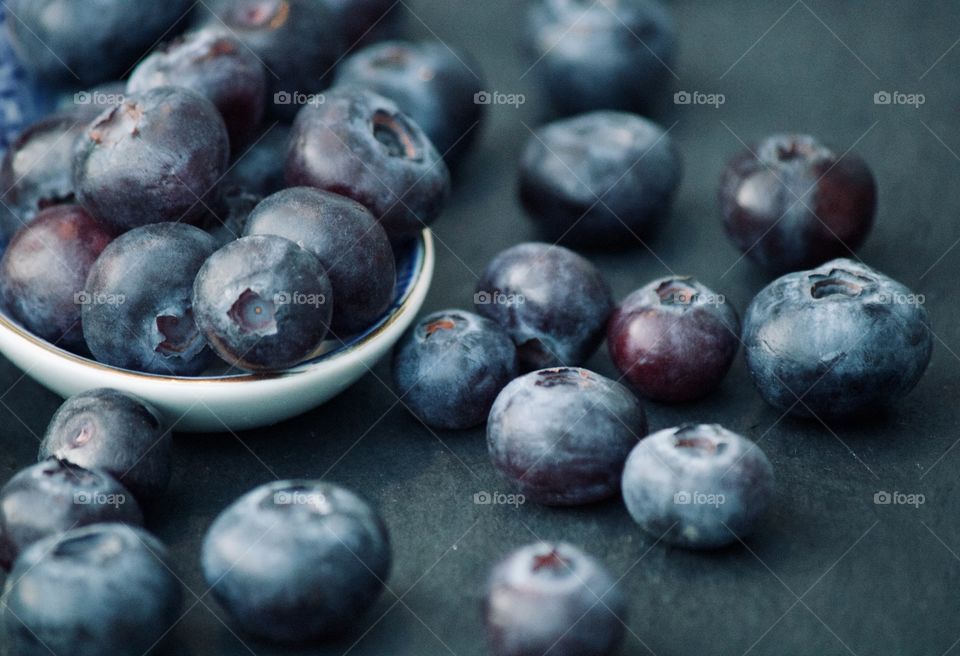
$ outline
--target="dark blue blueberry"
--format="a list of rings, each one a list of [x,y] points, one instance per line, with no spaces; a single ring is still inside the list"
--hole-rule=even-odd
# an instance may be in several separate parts
[[[552,366],[581,364],[596,350],[602,340],[607,319],[614,306],[609,287],[597,268],[586,259],[565,248],[541,243],[523,243],[501,252],[488,264],[478,284],[474,300],[478,312],[500,324],[510,335],[517,346],[521,364],[528,370]]]
[[[224,179],[223,186],[239,188],[248,193],[266,197],[285,188],[284,175],[284,161],[290,138],[290,128],[284,124],[276,123],[269,125],[262,125],[255,131],[256,135],[251,145],[237,151],[233,152],[234,160]]]
[[[756,262],[773,271],[784,272],[815,266],[832,258],[849,256],[864,240],[872,226],[877,202],[877,191],[874,178],[867,164],[855,154],[847,153],[840,157],[813,137],[805,135],[774,135],[733,158],[725,169],[720,184],[719,199],[726,232],[739,249]]]
[[[575,245],[598,246],[636,245],[640,235],[647,234],[667,218],[681,175],[680,159],[671,139],[659,126],[639,116],[622,112],[598,111],[549,124],[541,128],[529,139],[521,161],[519,191],[525,210],[551,238]]]
[[[592,557],[570,544],[540,542],[523,547],[511,553],[493,569],[488,582],[484,604],[484,615],[492,653],[497,656],[607,656],[616,651],[623,638],[627,608],[626,599],[604,566]]]
[[[129,96],[119,105],[105,111],[88,127],[84,136],[79,139],[73,160],[73,183],[79,201],[94,217],[121,230],[166,221],[198,222],[203,215],[217,184],[226,170],[229,159],[229,142],[225,125],[215,105],[195,91],[176,87],[161,87]]]
[[[83,298],[82,321],[85,340],[94,357],[101,362],[122,368],[167,375],[192,375],[200,373],[210,364],[212,357],[196,327],[191,301],[194,279],[204,261],[216,250],[217,241],[199,228],[179,223],[160,223],[131,230],[115,240],[102,252],[89,273]]]
[[[748,368],[762,397],[775,408],[798,416],[843,417],[876,408],[887,408],[911,391],[926,369],[931,356],[932,338],[923,295],[915,294],[905,286],[863,264],[839,258],[812,270],[787,274],[771,283],[754,298],[745,315],[743,338]]]
[[[646,110],[670,76],[678,40],[672,19],[665,7],[655,0],[535,0],[528,10],[527,41],[531,59],[531,71],[540,78],[553,105],[561,112],[571,114],[600,109]]]
[[[253,235],[231,242],[212,255],[203,265],[196,277],[193,294],[193,310],[197,325],[213,349],[231,365],[253,371],[286,369],[303,361],[316,351],[327,334],[334,303],[331,285],[322,264],[313,254],[289,240],[273,235]]]
[[[87,275],[96,259],[113,238],[112,232],[77,205],[60,205],[41,211],[34,220],[23,227],[16,233],[0,261],[0,296],[7,312],[33,334],[58,346],[76,352],[86,352],[81,323],[82,298]]]
[[[405,406],[426,425],[442,429],[466,429],[481,424],[486,420],[496,396],[519,373],[516,348],[508,335],[495,322],[469,312],[457,310],[447,310],[427,315],[409,330],[397,345],[393,362],[393,374],[395,385]]]
[[[317,639],[345,631],[379,596],[391,567],[391,551],[386,527],[375,511],[365,501],[342,487],[319,481],[280,481],[260,486],[240,498],[218,516],[204,539],[201,559],[204,575],[215,597],[239,629],[254,636],[277,641],[301,641]]]
[[[10,653],[20,656],[48,656],[53,653],[75,656],[142,656],[152,649],[176,624],[180,616],[182,597],[178,581],[170,568],[168,555],[162,544],[145,531],[118,524],[102,524],[75,529],[35,544],[20,557],[6,582],[3,609],[3,621]]]
[[[8,0],[4,3],[9,13],[8,24],[14,46],[21,60],[35,75],[58,83],[90,85],[121,77],[159,40],[176,32],[193,3],[188,0],[143,3],[126,0],[99,0],[94,7],[86,0]]]
[[[98,468],[114,476],[139,499],[157,499],[165,490],[171,477],[172,440],[170,432],[164,429],[157,411],[138,398],[117,390],[109,389],[97,389],[78,394],[66,400],[55,413],[45,433],[39,452],[40,460],[52,456],[90,469]]]
[[[297,187],[283,190],[269,197],[256,206],[246,222],[244,235],[271,234],[286,238],[315,255],[326,270],[336,301],[333,312],[331,329],[334,336],[342,338],[368,327],[377,321],[393,301],[396,276],[394,254],[386,233],[370,212],[357,202],[343,196],[308,187]]]
[[[718,425],[692,424],[655,432],[641,441],[629,455],[623,473],[622,490],[627,509],[635,521],[652,537],[677,546],[695,549],[712,549],[734,543],[751,532],[772,500],[774,484],[773,469],[765,454],[751,441]]]
[[[329,84],[336,62],[354,43],[338,26],[335,13],[326,3],[315,0],[217,0],[205,3],[197,12],[201,26],[237,37],[263,64],[267,72],[268,92],[267,112],[285,120],[290,120],[300,108],[298,99],[321,91]]]
[[[702,397],[716,388],[730,368],[739,347],[740,323],[736,310],[722,297],[691,277],[668,277],[656,280],[630,294],[614,312],[608,325],[607,340],[611,358],[618,369],[643,396],[659,401],[674,402],[689,401]]]
[[[3,206],[13,212],[17,229],[34,218],[39,211],[53,205],[74,202],[74,189],[71,164],[74,146],[84,133],[88,124],[95,116],[88,107],[52,114],[28,127],[11,145],[4,158],[0,172],[0,182]]]
[[[50,458],[20,471],[9,480],[0,491],[0,533],[3,537],[3,543],[0,547],[0,561],[7,567],[24,550],[35,542],[78,526],[107,522],[122,522],[140,526],[143,520],[140,508],[131,493],[105,470],[89,469],[54,458]]]
[[[234,149],[251,137],[264,115],[267,92],[267,75],[261,62],[242,42],[228,33],[207,29],[192,32],[160,48],[141,62],[132,72],[127,85],[127,91],[132,94],[144,92],[158,87],[175,86],[188,88],[206,97],[216,106],[225,122]]]
[[[485,87],[477,65],[468,55],[454,51],[443,43],[431,41],[412,42],[392,41],[373,45],[354,53],[338,66],[336,83],[362,86],[393,100],[402,111],[420,126],[447,162],[452,163],[460,159],[480,132],[479,123],[482,118],[484,105],[475,102],[475,94]]]
[[[623,464],[630,451],[647,431],[645,412],[636,397],[624,386],[587,370],[578,368],[555,368],[533,372],[516,379],[504,388],[493,404],[487,426],[487,444],[494,466],[530,500],[548,505],[574,505],[590,503],[610,497],[618,491]]]
[[[449,194],[450,178],[446,165],[421,128],[403,113],[393,101],[359,87],[343,87],[327,92],[323,104],[305,106],[298,115],[293,127],[286,163],[286,179],[289,186],[313,186],[353,198],[371,210],[392,239],[407,239],[417,235],[439,215]]]

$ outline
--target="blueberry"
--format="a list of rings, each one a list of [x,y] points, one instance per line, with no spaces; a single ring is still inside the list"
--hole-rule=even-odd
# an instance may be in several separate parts
[[[95,218],[122,230],[165,221],[197,222],[203,214],[216,185],[226,170],[229,158],[229,141],[224,123],[214,104],[196,92],[176,87],[161,87],[127,97],[122,104],[105,111],[87,128],[86,133],[78,142],[73,161],[73,181],[79,201]]]
[[[16,228],[33,219],[39,211],[54,205],[74,202],[74,187],[72,177],[71,159],[76,142],[84,134],[87,124],[96,116],[87,108],[52,114],[29,126],[11,145],[0,166],[0,182],[3,206],[14,213]]]
[[[630,451],[647,430],[645,412],[636,397],[623,385],[584,369],[576,368],[556,368],[532,372],[514,380],[499,393],[491,409],[487,427],[487,444],[494,466],[530,500],[547,505],[574,505],[590,503],[610,497],[618,492],[623,464]]]
[[[843,417],[874,408],[888,407],[912,390],[923,374],[931,357],[932,339],[923,296],[866,265],[846,259],[837,259],[811,270],[787,274],[772,282],[755,297],[745,315],[743,338],[747,364],[759,393],[775,408],[798,416]]]
[[[521,200],[526,211],[551,238],[572,244],[589,246],[635,244],[640,235],[647,234],[667,217],[680,180],[681,168],[679,156],[670,138],[658,125],[636,115],[620,112],[598,111],[551,123],[537,130],[528,141],[521,160],[519,189]]]
[[[317,257],[325,269],[336,299],[333,312],[331,328],[335,336],[342,337],[368,327],[377,321],[393,301],[396,276],[394,254],[386,233],[370,212],[357,202],[339,195],[308,187],[295,187],[278,192],[257,205],[246,222],[244,235],[269,234],[280,236],[296,243]]]
[[[111,389],[97,389],[78,394],[67,399],[56,412],[46,430],[39,453],[41,459],[51,456],[88,468],[99,468],[114,476],[139,499],[156,499],[164,492],[170,480],[172,442],[171,433],[164,429],[157,411],[140,399],[123,392]]]
[[[142,61],[132,72],[126,90],[132,94],[144,92],[157,87],[174,86],[189,88],[208,98],[217,108],[225,122],[232,146],[237,147],[250,137],[264,115],[267,92],[267,75],[261,62],[240,40],[226,33],[208,29],[192,32],[159,49]]]
[[[496,656],[605,656],[614,653],[623,639],[627,606],[625,598],[604,566],[594,558],[570,544],[540,542],[517,549],[496,565],[489,578],[484,603],[484,615],[492,653]]]
[[[484,105],[475,102],[475,94],[485,86],[478,73],[479,67],[468,55],[452,50],[441,42],[427,41],[413,42],[391,41],[372,45],[349,56],[338,66],[336,83],[362,86],[393,100],[402,111],[421,127],[436,148],[450,165],[462,158],[478,133]]]
[[[702,397],[717,387],[731,366],[739,346],[740,324],[736,311],[722,295],[717,294],[693,278],[685,277],[668,277],[656,280],[630,294],[614,312],[608,325],[607,341],[611,357],[615,365],[643,395],[654,400],[670,402],[690,401]]]
[[[92,85],[123,76],[158,40],[174,32],[193,4],[188,0],[173,0],[155,3],[140,3],[127,0],[99,0],[94,8],[87,0],[6,0],[5,4],[11,18],[7,21],[14,46],[23,64],[36,75],[57,83]]]
[[[398,343],[393,359],[393,374],[395,385],[405,406],[418,418],[429,426],[442,429],[465,429],[484,423],[497,395],[518,373],[516,348],[508,335],[493,321],[469,312],[457,310],[447,310],[428,315],[411,328]]]
[[[11,652],[21,656],[48,656],[52,653],[76,656],[142,656],[152,649],[178,622],[182,600],[179,584],[169,565],[166,550],[160,542],[144,531],[119,524],[102,524],[75,529],[35,544],[20,557],[6,582],[3,600],[3,622]]]
[[[53,458],[49,458],[22,470],[13,476],[0,490],[0,532],[3,536],[1,560],[6,567],[26,548],[40,540],[76,527],[105,522],[119,522],[141,525],[143,520],[140,508],[131,493],[105,470],[89,469]]]
[[[671,16],[661,3],[649,0],[535,0],[528,9],[527,38],[531,59],[531,69],[541,80],[552,104],[561,112],[571,114],[599,109],[646,110],[671,75],[670,67],[675,57],[677,37]]]
[[[847,153],[840,157],[813,137],[805,135],[774,135],[733,158],[724,170],[720,184],[719,199],[726,232],[738,248],[754,261],[773,271],[784,272],[815,266],[833,258],[847,256],[863,242],[872,226],[877,202],[876,184],[868,165],[854,153]]]
[[[321,263],[313,254],[289,240],[273,235],[253,235],[231,242],[209,257],[197,274],[193,294],[193,308],[197,325],[213,349],[231,365],[253,371],[284,369],[300,363],[316,351],[328,332],[333,306],[332,287]]]
[[[239,188],[248,193],[266,197],[285,188],[284,175],[284,160],[289,142],[290,128],[284,124],[277,123],[269,125],[262,125],[255,132],[257,136],[252,144],[245,149],[234,153],[234,160],[224,179],[223,186]]]
[[[387,530],[379,516],[365,501],[342,487],[320,481],[279,481],[258,487],[240,498],[218,516],[204,538],[201,561],[204,575],[215,597],[238,627],[251,635],[277,641],[310,641],[341,632],[376,600],[390,571],[391,555]]]
[[[336,62],[353,42],[339,28],[334,12],[325,3],[314,0],[216,0],[205,4],[199,12],[201,26],[226,33],[239,39],[263,64],[267,72],[268,92],[268,112],[286,120],[291,119],[299,108],[298,98],[319,92],[327,86]]]
[[[87,275],[96,259],[113,238],[112,232],[76,205],[60,205],[41,211],[35,220],[21,228],[15,235],[0,261],[0,297],[10,315],[32,333],[53,344],[75,352],[86,352],[81,323],[81,303]]]
[[[517,345],[521,365],[529,370],[551,366],[581,364],[596,350],[602,340],[607,319],[614,306],[610,289],[597,268],[586,259],[565,248],[541,243],[523,243],[501,252],[488,264],[477,286],[475,305],[480,314],[492,319],[505,328]]]
[[[85,340],[94,357],[100,362],[132,370],[169,375],[192,375],[200,373],[210,364],[212,357],[196,327],[191,301],[194,279],[204,261],[215,251],[217,244],[213,237],[196,227],[177,223],[161,223],[134,229],[113,241],[95,262],[87,278],[83,300],[82,321]]]
[[[303,108],[295,120],[286,161],[286,179],[289,186],[313,186],[350,197],[368,207],[379,220],[392,239],[404,239],[414,237],[438,216],[449,194],[450,180],[447,167],[423,131],[391,101],[370,91],[355,87],[342,87],[326,93],[324,103]]]
[[[718,425],[688,425],[656,431],[642,440],[631,452],[623,472],[622,491],[628,511],[641,528],[653,537],[673,545],[694,549],[718,548],[735,542],[752,531],[771,501],[774,485],[773,469],[765,454],[751,441]]]

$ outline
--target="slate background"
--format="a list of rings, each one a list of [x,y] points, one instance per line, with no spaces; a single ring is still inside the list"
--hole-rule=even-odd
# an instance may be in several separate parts
[[[507,550],[538,537],[576,542],[605,562],[630,599],[629,633],[619,654],[960,654],[960,522],[958,398],[960,332],[954,287],[960,255],[960,183],[960,82],[960,16],[952,0],[674,0],[682,47],[671,89],[655,117],[671,130],[685,159],[685,176],[673,217],[663,231],[643,246],[613,255],[593,255],[619,297],[668,272],[694,274],[743,309],[770,277],[739,256],[723,235],[714,199],[722,163],[743,146],[777,130],[812,132],[843,151],[852,146],[872,165],[880,185],[878,225],[859,255],[867,262],[924,294],[937,339],[932,364],[916,390],[899,405],[865,423],[830,425],[781,417],[754,392],[740,357],[719,392],[701,403],[670,407],[647,404],[653,430],[688,421],[719,422],[760,442],[779,476],[776,502],[767,523],[745,546],[705,555],[657,546],[635,528],[619,500],[574,510],[474,505],[476,491],[510,491],[489,465],[482,430],[432,433],[406,414],[389,387],[389,363],[384,362],[341,397],[306,415],[275,427],[233,435],[177,435],[175,475],[166,501],[150,510],[149,527],[170,546],[185,587],[186,612],[171,653],[202,655],[231,654],[485,655],[478,610],[486,569]],[[200,539],[216,514],[240,494],[262,482],[287,477],[324,477],[360,491],[377,505],[391,529],[396,559],[388,591],[347,637],[332,644],[289,650],[238,637],[225,627],[198,569]],[[474,53],[488,74],[487,89],[527,95],[523,107],[493,107],[476,152],[460,173],[449,209],[437,223],[438,268],[425,310],[470,306],[477,274],[496,251],[536,236],[514,197],[517,156],[531,129],[549,117],[525,58],[516,51],[523,1],[404,0],[409,36],[436,37]],[[37,441],[59,400],[0,360],[0,476],[6,478],[35,459]],[[672,105],[672,90],[724,93],[727,101],[720,109]],[[921,108],[874,105],[873,95],[882,90],[926,94]],[[926,502],[917,508],[874,504],[876,491],[923,493]],[[602,374],[616,376],[604,348],[587,365]]]

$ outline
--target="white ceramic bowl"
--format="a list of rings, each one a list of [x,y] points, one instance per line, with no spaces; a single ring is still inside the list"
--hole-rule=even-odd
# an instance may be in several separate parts
[[[195,377],[179,377],[147,374],[109,366],[65,351],[34,336],[0,313],[0,351],[25,374],[63,397],[94,388],[109,387],[132,393],[152,403],[176,431],[197,432],[216,432],[266,426],[303,413],[323,403],[347,388],[376,364],[392,347],[419,312],[431,284],[435,259],[432,234],[424,229],[421,238],[412,243],[407,252],[398,253],[397,294],[394,303],[381,320],[364,332],[351,338],[345,344],[328,342],[321,355],[288,370],[267,374],[240,373]]]

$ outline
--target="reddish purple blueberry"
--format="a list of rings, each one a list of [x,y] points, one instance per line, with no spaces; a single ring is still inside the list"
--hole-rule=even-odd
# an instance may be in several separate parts
[[[609,351],[614,364],[643,396],[657,401],[678,402],[694,400],[707,394],[717,387],[731,366],[739,346],[740,324],[736,311],[722,295],[717,294],[693,278],[685,277],[669,277],[656,280],[630,294],[614,312],[608,325],[607,338]]]
[[[0,296],[7,312],[33,334],[53,344],[75,352],[86,352],[81,320],[86,278],[95,261],[113,238],[112,232],[77,205],[60,205],[44,210],[32,221],[17,232],[0,261]]]
[[[774,135],[764,140],[756,147],[743,151],[730,161],[723,173],[720,185],[719,198],[725,229],[736,246],[754,261],[775,272],[785,272],[815,266],[836,257],[848,257],[865,239],[873,223],[877,202],[877,189],[873,175],[864,160],[852,153],[839,156],[810,135]]]

